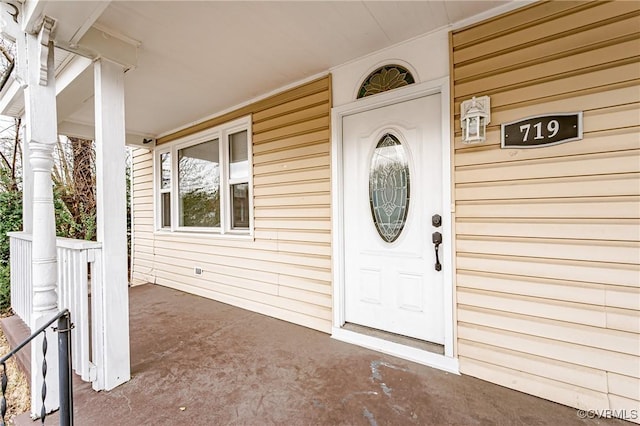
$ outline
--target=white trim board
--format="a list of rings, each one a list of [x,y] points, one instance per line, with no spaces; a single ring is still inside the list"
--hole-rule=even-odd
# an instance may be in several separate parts
[[[454,355],[454,335],[453,260],[451,192],[451,150],[449,77],[420,83],[361,99],[332,109],[332,202],[333,292],[333,319],[332,338],[355,344],[448,371],[458,373],[458,362]],[[442,208],[443,226],[442,264],[449,266],[444,268],[443,317],[445,339],[444,343],[445,355],[440,355],[350,331],[340,328],[345,324],[344,240],[343,177],[342,173],[343,161],[342,125],[343,117],[354,114],[430,95],[436,93],[441,93],[442,151]]]

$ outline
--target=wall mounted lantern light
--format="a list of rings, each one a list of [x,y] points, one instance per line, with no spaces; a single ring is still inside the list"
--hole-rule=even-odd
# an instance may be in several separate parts
[[[489,96],[483,96],[478,98],[474,97],[470,100],[463,101],[460,106],[461,112],[462,142],[466,144],[472,144],[481,143],[486,140],[486,128],[488,123],[490,123],[490,100]]]

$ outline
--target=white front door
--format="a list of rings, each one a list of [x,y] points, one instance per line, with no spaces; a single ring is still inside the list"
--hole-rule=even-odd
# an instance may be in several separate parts
[[[432,215],[442,215],[441,93],[437,93],[343,117],[344,238],[345,258],[345,321],[444,345],[443,274],[450,265],[442,265],[442,270],[436,271],[436,258],[432,235],[433,231],[442,233],[442,228],[432,225]]]

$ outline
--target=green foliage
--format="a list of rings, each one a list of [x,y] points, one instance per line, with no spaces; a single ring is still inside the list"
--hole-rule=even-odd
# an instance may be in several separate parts
[[[211,227],[220,226],[219,203],[219,198],[217,190],[214,194],[199,190],[195,190],[182,194],[181,200],[182,208],[182,218],[184,226],[197,227]]]
[[[6,233],[22,230],[22,192],[16,189],[10,190],[5,186],[0,191],[0,238],[0,313],[6,311],[10,305],[10,270],[9,266],[10,246],[10,240]],[[82,232],[89,239],[94,236],[96,231],[95,216],[86,213],[81,216],[82,222],[78,223],[71,214],[62,198],[64,189],[56,188],[54,192],[54,204],[56,223],[56,235],[63,237],[72,237]],[[0,170],[0,180],[3,174]]]
[[[54,204],[56,227],[56,235],[59,237],[74,238],[79,239],[94,240],[96,232],[96,218],[94,212],[83,210],[82,209],[75,218],[69,209],[68,204],[64,202],[64,197],[66,189],[62,187],[54,187]]]
[[[54,203],[56,219],[56,234],[61,237],[86,240],[94,240],[96,235],[96,209],[95,186],[95,155],[94,146],[91,141],[77,138],[69,138],[64,144],[60,138],[57,143],[55,153],[55,160],[52,175],[54,187]]]
[[[10,240],[6,233],[22,230],[22,192],[18,190],[9,190],[5,187],[0,190],[0,238],[0,314],[10,307],[10,270],[9,266],[10,246]],[[54,192],[54,204],[56,223],[56,235],[63,237],[72,237],[80,233],[87,236],[87,240],[95,237],[96,227],[95,216],[86,213],[81,215],[81,222],[77,222],[71,214],[62,198],[64,189],[56,188]]]
[[[8,265],[0,265],[0,312],[5,313],[10,307],[10,269]]]
[[[58,151],[53,172],[53,198],[55,214],[56,235],[62,237],[91,240],[96,239],[95,161],[95,153],[92,144],[88,141],[70,138],[70,144],[63,145],[58,142]],[[14,135],[8,142],[0,147],[9,146],[12,155],[2,155],[0,163],[0,314],[10,308],[10,240],[6,232],[18,231],[22,230],[22,201],[21,178],[22,152],[20,148],[18,136]],[[127,226],[128,244],[130,245],[131,228],[130,215],[130,192],[131,166],[128,160],[127,167]],[[203,221],[206,214],[196,211],[194,215],[194,221]],[[15,127],[20,128],[19,119]]]
[[[54,203],[55,218],[56,228],[56,236],[62,237],[68,234],[69,229],[73,227],[73,219],[61,196],[61,191],[59,187],[53,187],[54,195],[53,199]]]
[[[95,241],[96,239],[96,231],[97,233],[96,224],[96,218],[95,214],[87,214],[86,212],[81,217],[80,227],[84,231],[86,240],[90,240]]]
[[[0,312],[4,312],[10,305],[10,282],[9,263],[10,247],[9,238],[6,232],[18,231],[22,229],[22,192],[16,189],[12,190],[4,189],[0,193],[0,291]],[[0,179],[7,179],[6,175],[0,171]]]
[[[6,232],[19,231],[22,227],[22,195],[21,191],[6,191],[0,193],[0,216],[3,220],[0,220],[0,265],[4,266],[9,264],[9,239]]]

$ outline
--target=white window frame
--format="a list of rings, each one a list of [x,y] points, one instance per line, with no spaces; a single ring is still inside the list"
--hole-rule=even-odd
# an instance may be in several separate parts
[[[153,174],[154,184],[154,221],[156,233],[189,235],[200,234],[214,237],[253,238],[254,232],[253,183],[252,142],[251,116],[249,115],[185,137],[158,147],[154,151]],[[218,138],[219,150],[220,174],[220,227],[187,227],[179,225],[178,166],[178,151],[182,149]],[[248,172],[247,179],[230,179],[230,160],[229,135],[247,130],[247,150]],[[231,184],[248,182],[249,212],[249,229],[232,229]],[[162,227],[162,194],[168,191],[161,189],[161,155],[170,152],[171,164],[171,227]]]
[[[156,183],[158,196],[156,197],[157,201],[157,229],[167,230],[171,228],[171,223],[168,227],[164,226],[163,215],[163,204],[162,195],[168,193],[170,200],[170,205],[173,203],[173,192],[172,188],[173,182],[173,155],[170,149],[164,149],[157,152],[157,160],[153,161],[156,166],[157,172],[157,181]],[[169,188],[162,188],[162,166],[161,159],[163,154],[169,154],[170,172],[170,179]],[[173,207],[170,206],[170,224],[173,219]]]

